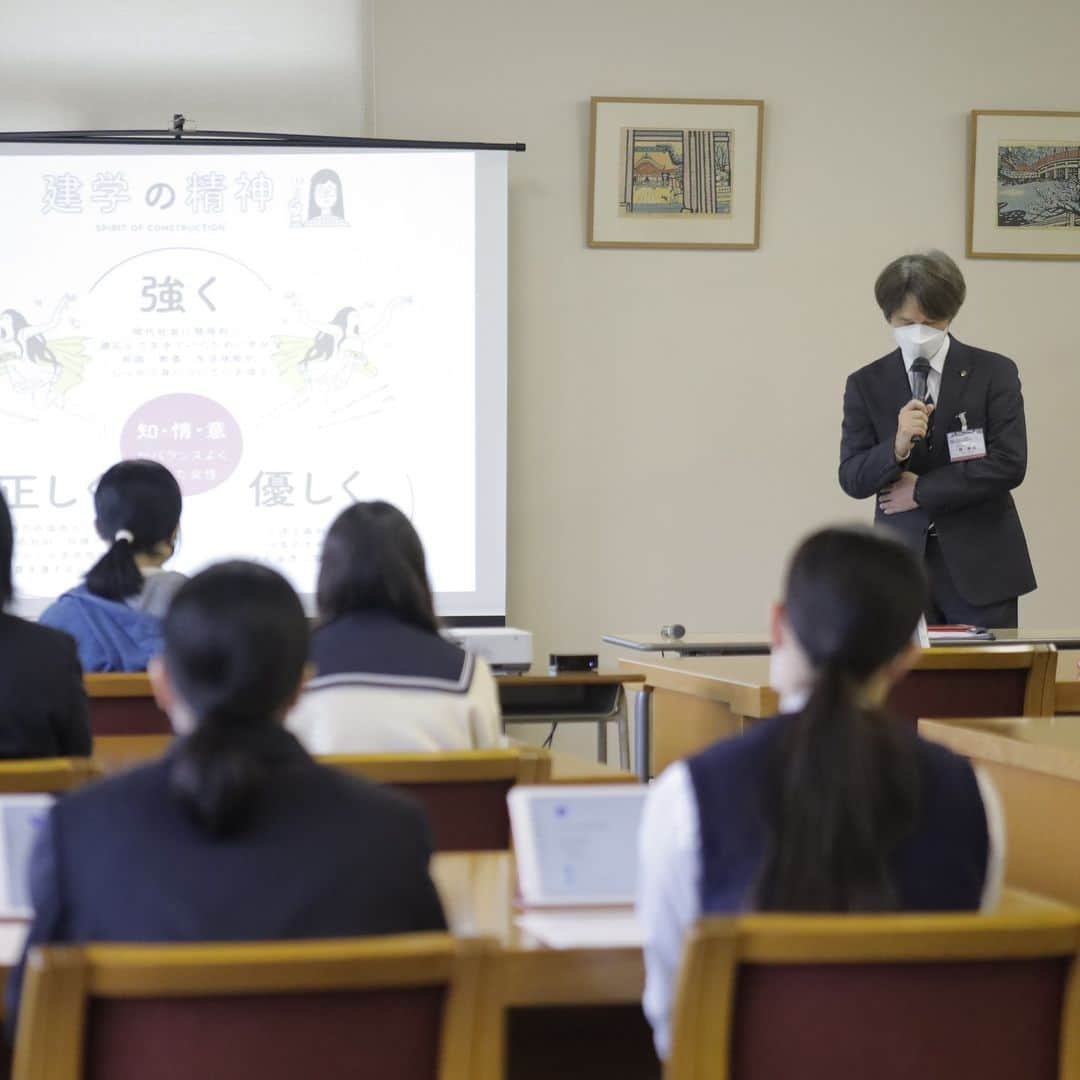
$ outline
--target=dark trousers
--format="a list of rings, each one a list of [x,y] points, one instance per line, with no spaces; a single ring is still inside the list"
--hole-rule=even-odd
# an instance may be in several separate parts
[[[1016,597],[1000,602],[987,605],[977,605],[969,602],[960,595],[945,562],[937,537],[931,534],[926,540],[925,559],[931,586],[931,602],[926,613],[928,625],[969,624],[986,628],[1016,628],[1018,624],[1018,602]]]

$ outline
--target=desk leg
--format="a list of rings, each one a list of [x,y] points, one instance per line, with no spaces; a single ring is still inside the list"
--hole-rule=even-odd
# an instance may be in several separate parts
[[[619,765],[621,769],[629,771],[631,767],[630,760],[629,731],[628,703],[626,692],[620,686],[619,705],[616,718],[619,759]]]
[[[637,772],[642,782],[647,783],[650,778],[651,754],[651,708],[652,688],[647,685],[636,691],[635,702],[635,731]]]
[[[598,721],[597,728],[597,747],[598,759],[600,763],[606,764],[608,759],[607,742],[607,718],[605,717]]]

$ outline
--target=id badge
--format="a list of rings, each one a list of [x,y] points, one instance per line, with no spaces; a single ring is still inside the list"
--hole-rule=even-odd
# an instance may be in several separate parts
[[[966,429],[959,432],[952,432],[947,435],[950,462],[954,463],[986,457],[986,450],[984,433],[982,429]]]

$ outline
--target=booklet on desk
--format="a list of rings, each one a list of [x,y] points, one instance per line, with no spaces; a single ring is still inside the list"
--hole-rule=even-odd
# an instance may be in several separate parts
[[[941,643],[961,643],[973,641],[991,641],[996,640],[994,633],[988,629],[966,624],[958,624],[956,625],[944,625],[928,626],[927,633],[930,644]]]

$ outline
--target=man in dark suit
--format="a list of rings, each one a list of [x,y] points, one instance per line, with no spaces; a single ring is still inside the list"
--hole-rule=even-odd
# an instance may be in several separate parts
[[[874,285],[877,301],[892,328],[899,348],[850,375],[845,390],[839,473],[840,486],[854,498],[877,497],[875,523],[892,527],[926,558],[933,596],[927,615],[930,624],[964,623],[990,627],[1015,627],[1018,623],[1017,598],[1037,587],[1026,542],[1011,492],[1026,476],[1027,452],[1024,407],[1016,365],[1007,357],[963,344],[947,332],[967,292],[961,272],[947,254],[938,251],[901,257],[885,268]]]

